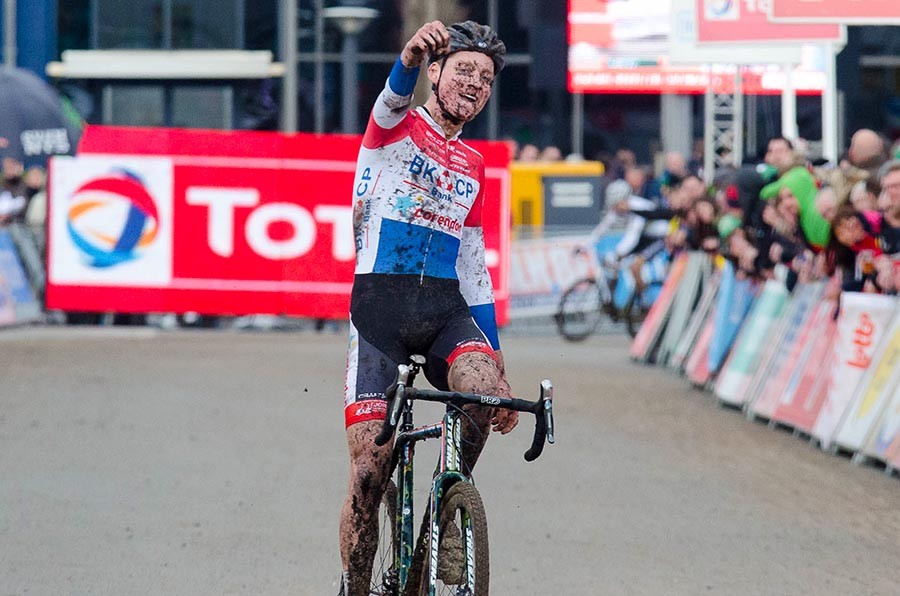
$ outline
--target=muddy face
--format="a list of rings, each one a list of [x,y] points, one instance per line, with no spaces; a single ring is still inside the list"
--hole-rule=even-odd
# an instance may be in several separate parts
[[[494,65],[492,59],[486,55],[477,52],[461,51],[450,55],[446,60],[441,71],[439,64],[435,63],[436,68],[429,69],[429,76],[438,87],[438,95],[443,108],[453,117],[463,122],[471,121],[480,113],[490,97],[494,74]]]

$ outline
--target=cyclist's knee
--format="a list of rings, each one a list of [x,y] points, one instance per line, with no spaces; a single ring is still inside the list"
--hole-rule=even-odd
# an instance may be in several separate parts
[[[485,395],[495,395],[501,379],[500,371],[495,359],[490,355],[483,352],[469,352],[459,356],[452,364],[448,376],[448,384],[451,390],[467,393],[473,393]]]

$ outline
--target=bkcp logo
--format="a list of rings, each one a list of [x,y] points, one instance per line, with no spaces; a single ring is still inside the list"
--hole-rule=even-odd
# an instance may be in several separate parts
[[[109,267],[137,258],[143,250],[155,241],[159,232],[160,220],[157,206],[139,175],[126,169],[118,169],[103,177],[91,179],[78,187],[73,193],[68,213],[68,231],[73,242],[84,255],[90,266],[101,268]]]
[[[137,156],[89,156],[55,157],[51,160],[49,188],[49,212],[48,273],[51,282],[70,285],[95,284],[159,287],[168,285],[172,279],[173,263],[173,163],[167,158]]]

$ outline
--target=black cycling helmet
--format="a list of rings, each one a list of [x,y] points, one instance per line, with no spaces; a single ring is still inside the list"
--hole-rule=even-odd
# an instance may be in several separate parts
[[[430,56],[429,63],[443,59],[453,53],[460,51],[472,51],[484,54],[491,58],[494,64],[494,74],[498,75],[505,65],[506,46],[498,37],[496,33],[488,26],[470,20],[464,22],[451,24],[447,29],[450,40],[450,46],[447,53]]]

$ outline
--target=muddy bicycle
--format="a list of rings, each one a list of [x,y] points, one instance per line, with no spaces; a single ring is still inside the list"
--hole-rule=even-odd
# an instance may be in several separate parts
[[[488,531],[483,503],[475,486],[463,468],[461,458],[462,425],[467,415],[463,409],[465,405],[479,405],[533,413],[536,420],[532,445],[523,457],[531,462],[541,454],[546,442],[554,443],[554,427],[552,403],[553,388],[549,380],[541,381],[540,398],[536,401],[455,392],[418,389],[412,385],[426,359],[422,355],[413,355],[409,363],[398,366],[398,378],[388,391],[388,415],[375,443],[384,446],[398,430],[393,450],[391,476],[396,472],[396,482],[390,480],[379,508],[379,543],[374,562],[370,594],[381,596],[487,596],[489,592],[489,573]],[[431,438],[441,439],[440,459],[431,486],[427,510],[417,542],[414,538],[413,480],[413,461],[416,443]],[[444,403],[447,407],[442,422],[416,428],[413,423],[413,403],[418,400]]]

